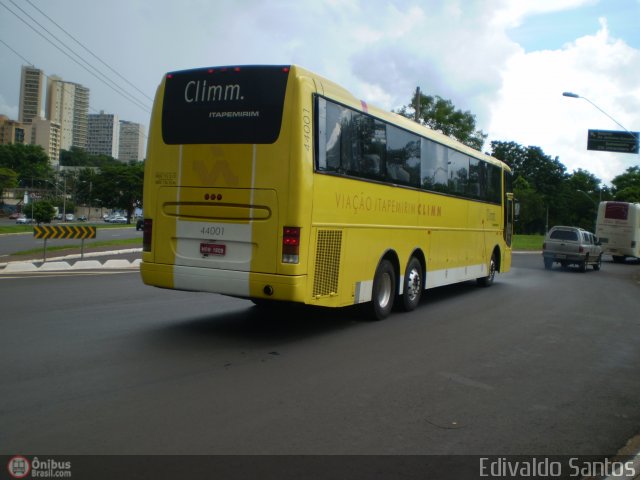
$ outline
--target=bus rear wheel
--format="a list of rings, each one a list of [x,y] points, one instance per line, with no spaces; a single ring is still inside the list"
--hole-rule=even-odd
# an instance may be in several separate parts
[[[487,287],[491,286],[494,282],[497,269],[497,264],[496,253],[494,252],[491,257],[488,267],[488,275],[484,277],[478,278],[477,281],[478,285],[483,287]]]
[[[420,301],[423,288],[423,279],[422,266],[418,258],[412,257],[408,264],[405,272],[402,299],[402,308],[407,312],[414,310],[418,305]]]
[[[396,276],[395,271],[390,261],[383,259],[378,266],[375,273],[372,290],[372,312],[374,319],[381,320],[387,317],[391,312],[395,298],[396,288]]]

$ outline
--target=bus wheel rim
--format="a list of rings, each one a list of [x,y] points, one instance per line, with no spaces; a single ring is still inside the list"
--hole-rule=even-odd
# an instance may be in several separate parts
[[[378,297],[378,303],[380,307],[384,308],[388,305],[391,298],[392,287],[391,286],[391,278],[389,274],[385,273],[381,278],[380,287]]]
[[[420,274],[416,269],[413,269],[409,272],[407,286],[407,290],[406,294],[407,294],[410,300],[414,300],[419,294],[421,289]]]

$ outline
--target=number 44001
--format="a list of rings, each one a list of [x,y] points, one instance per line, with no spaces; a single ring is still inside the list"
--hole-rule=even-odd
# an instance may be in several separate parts
[[[202,227],[201,232],[201,234],[206,236],[213,237],[219,237],[224,236],[224,228],[223,226],[215,225],[209,225],[211,226]]]

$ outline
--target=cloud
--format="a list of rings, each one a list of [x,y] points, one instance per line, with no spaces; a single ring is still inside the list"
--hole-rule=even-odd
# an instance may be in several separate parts
[[[579,168],[587,170],[608,183],[612,178],[638,162],[638,155],[586,151],[587,129],[620,130],[618,125],[583,99],[562,98],[562,92],[571,91],[589,99],[627,128],[639,124],[640,89],[637,82],[637,74],[640,70],[640,52],[628,46],[625,42],[611,37],[605,20],[601,20],[600,29],[592,35],[585,36],[565,45],[561,49],[526,53],[521,50],[509,58],[503,71],[503,85],[491,110],[491,120],[488,130],[492,140],[515,141],[526,146],[533,145],[541,147],[547,155],[557,156],[570,172]]]
[[[529,37],[528,52],[509,37],[513,28],[536,16],[547,14],[535,32],[554,33],[564,25],[553,24],[555,12],[570,12],[572,20],[581,25],[593,25],[593,16],[585,20],[579,15],[599,2],[595,0],[447,0],[319,0],[311,3],[294,0],[186,0],[182,2],[131,0],[114,0],[108,3],[61,0],[55,10],[41,6],[100,56],[151,97],[165,71],[216,65],[297,63],[340,84],[361,99],[389,110],[408,104],[417,86],[425,93],[450,99],[458,109],[467,110],[476,115],[477,127],[496,139],[540,146],[547,154],[556,156],[571,169],[578,165],[607,180],[623,171],[631,159],[584,151],[587,128],[617,127],[584,101],[562,98],[561,91],[572,90],[593,100],[630,129],[639,125],[638,51],[610,34],[605,20],[592,32],[553,50],[535,51],[535,36]],[[0,30],[7,31],[7,38],[20,39],[20,53],[46,72],[91,88],[91,111],[103,110],[148,125],[149,113],[132,105],[58,53],[11,15],[0,16]],[[8,52],[6,73],[0,80],[3,103],[17,103],[21,60]],[[120,34],[108,37],[95,35],[96,20],[102,25],[116,25]]]
[[[17,120],[19,112],[19,109],[17,105],[10,105],[4,97],[4,96],[0,94],[0,114],[5,115],[13,120]]]
[[[534,15],[565,11],[575,9],[581,7],[598,3],[598,0],[537,0],[534,2],[524,2],[520,0],[508,0],[502,3],[497,10],[492,23],[497,28],[511,28],[519,26],[526,18]]]

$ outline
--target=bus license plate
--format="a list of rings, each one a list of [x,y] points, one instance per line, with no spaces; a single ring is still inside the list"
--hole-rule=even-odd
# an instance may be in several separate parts
[[[206,243],[200,243],[200,253],[205,256],[209,255],[213,255],[224,256],[226,252],[226,245]]]

